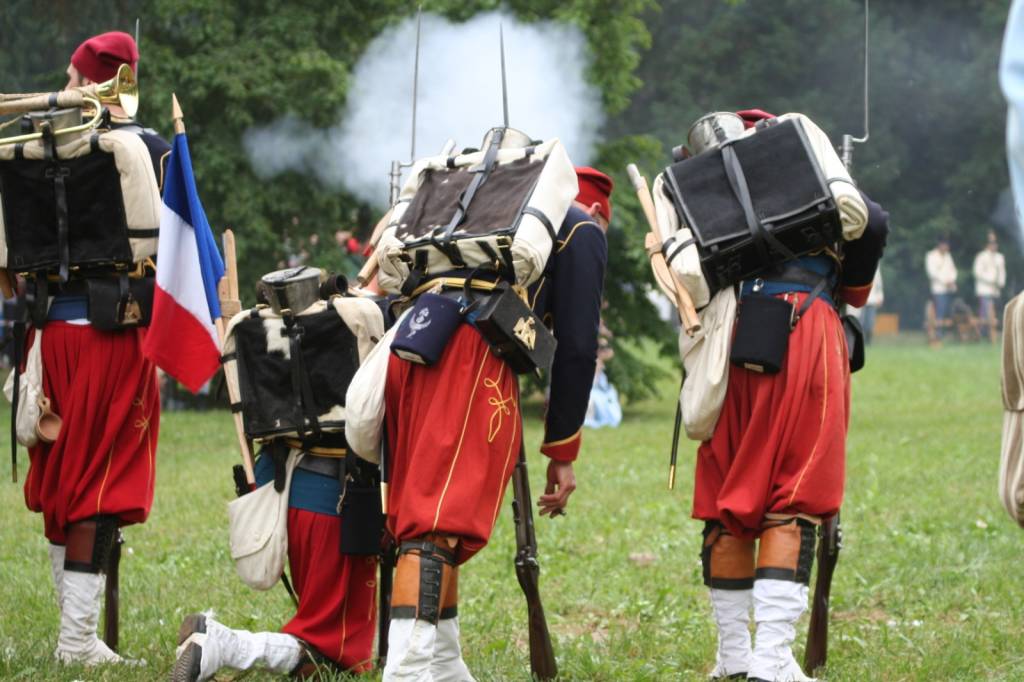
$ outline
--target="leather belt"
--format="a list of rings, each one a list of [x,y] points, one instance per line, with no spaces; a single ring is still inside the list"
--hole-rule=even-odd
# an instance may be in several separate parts
[[[283,438],[288,447],[304,451],[304,452],[326,458],[331,458],[340,459],[345,457],[348,452],[346,448],[336,447],[314,446],[307,446],[301,440],[294,438]]]
[[[301,458],[296,466],[299,469],[323,475],[339,481],[344,464],[343,460],[335,457],[327,457],[319,456],[307,453],[304,457]]]
[[[464,287],[466,282],[466,278],[456,277],[439,277],[431,279],[417,287],[412,293],[410,299],[438,287],[443,291],[448,290],[457,290],[461,292]],[[474,278],[469,282],[472,289],[479,291],[489,292],[494,290],[498,284],[497,282]]]

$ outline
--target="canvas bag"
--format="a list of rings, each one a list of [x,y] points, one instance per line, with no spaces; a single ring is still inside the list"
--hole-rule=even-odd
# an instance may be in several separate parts
[[[26,447],[34,447],[39,441],[36,429],[41,413],[39,401],[43,396],[43,372],[41,354],[42,329],[35,329],[32,345],[27,357],[25,370],[19,379],[19,400],[15,423],[17,441]],[[17,368],[13,368],[6,379],[3,389],[6,398],[13,404],[14,379]]]
[[[290,488],[295,467],[304,454],[301,450],[292,448],[288,455],[284,488],[282,492],[276,492],[273,480],[228,503],[230,553],[235,563],[237,574],[246,585],[258,590],[269,590],[279,579],[283,572],[288,552],[287,517]]]
[[[732,333],[737,311],[736,297],[731,287],[717,293],[711,301],[700,313],[701,329],[691,337],[681,330],[679,336],[679,352],[686,374],[679,398],[683,423],[687,437],[693,440],[702,441],[711,439],[724,402],[728,381],[730,364],[729,359]]]
[[[497,270],[511,283],[528,286],[539,278],[551,253],[560,225],[579,189],[574,167],[558,138],[536,143],[520,131],[507,128],[492,130],[486,135],[482,150],[451,156],[440,155],[416,161],[380,240],[376,254],[380,268],[379,283],[384,290],[395,294],[415,287],[416,280],[460,268]],[[464,219],[455,226],[450,225],[460,206],[466,207]],[[471,193],[475,177],[483,175],[486,179]]]
[[[867,225],[867,208],[848,172],[843,165],[826,134],[804,114],[789,113],[777,117],[778,122],[793,120],[802,128],[811,152],[819,167],[838,210],[844,240],[849,241],[860,237]],[[670,236],[665,245],[666,259],[690,294],[697,309],[708,304],[713,293],[701,267],[701,258],[693,233],[680,217],[672,200],[666,190],[668,184],[664,172],[657,176],[652,187],[657,219],[665,234]],[[757,128],[751,128],[744,133],[744,138],[756,134]]]
[[[160,194],[150,154],[139,134],[130,128],[96,133],[92,131],[58,138],[57,158],[82,172],[68,176],[70,264],[86,266],[129,265],[156,255],[161,206]],[[22,146],[23,160],[16,159],[15,144],[0,147],[0,266],[16,271],[56,270],[55,206],[33,203],[53,192],[52,182],[41,177],[38,171],[46,165],[43,140],[32,140]],[[29,215],[34,224],[25,232],[8,231],[7,227]],[[97,187],[119,199],[113,202],[94,202]],[[106,234],[113,229],[119,234]]]
[[[384,397],[388,365],[392,353],[391,346],[394,338],[404,320],[411,312],[411,308],[400,317],[368,355],[357,371],[349,385],[346,394],[347,416],[345,426],[345,436],[348,447],[362,459],[375,464],[380,464],[380,447],[382,436],[385,407]]]

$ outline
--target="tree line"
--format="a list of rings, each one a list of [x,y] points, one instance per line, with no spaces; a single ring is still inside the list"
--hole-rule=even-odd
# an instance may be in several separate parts
[[[345,103],[353,69],[367,43],[387,26],[416,12],[417,2],[393,0],[359,3],[312,0],[298,4],[264,0],[55,0],[47,3],[8,0],[0,10],[2,92],[59,89],[70,53],[83,38],[106,29],[134,30],[135,18],[141,18],[141,122],[170,135],[170,92],[177,92],[185,110],[197,180],[212,226],[236,229],[243,284],[276,267],[297,239],[316,232],[321,244],[332,244],[335,230],[352,229],[365,238],[378,216],[352,197],[294,172],[261,181],[240,145],[244,130],[291,113],[317,127],[330,126]],[[609,371],[622,392],[633,397],[643,394],[661,370],[647,358],[652,344],[671,354],[675,338],[644,297],[651,278],[642,245],[646,226],[623,169],[635,160],[650,178],[669,162],[669,148],[680,143],[693,119],[708,111],[757,107],[776,113],[801,111],[815,119],[838,144],[843,133],[862,134],[863,3],[859,0],[614,0],[468,0],[426,0],[422,8],[457,21],[502,6],[524,20],[559,19],[580,25],[593,53],[588,78],[600,87],[607,120],[595,164],[616,178],[614,226],[610,232],[606,322],[615,333],[617,356]],[[900,313],[904,327],[919,325],[927,292],[923,256],[939,236],[949,236],[962,275],[961,290],[971,301],[970,262],[991,228],[1000,235],[1014,292],[1024,285],[1019,235],[1008,200],[1004,142],[1005,107],[999,94],[996,69],[1009,0],[909,0],[872,5],[870,141],[856,148],[854,174],[862,188],[892,213],[892,232],[883,265],[888,309]]]

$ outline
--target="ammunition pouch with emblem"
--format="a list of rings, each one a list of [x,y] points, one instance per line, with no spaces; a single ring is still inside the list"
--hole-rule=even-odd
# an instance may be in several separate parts
[[[148,326],[151,318],[155,283],[155,277],[132,278],[126,273],[121,273],[115,278],[91,278],[84,281],[88,299],[88,319],[94,328],[107,331]]]
[[[516,287],[503,280],[491,281],[474,277],[480,270],[475,270],[465,277],[444,277],[429,281],[422,286],[428,289],[426,293],[413,292],[416,298],[411,311],[405,315],[391,347],[393,352],[404,359],[429,366],[438,360],[445,345],[461,322],[466,321],[474,325],[495,355],[504,360],[515,373],[520,374],[549,369],[553,362],[556,340],[550,331],[526,303]]]
[[[553,361],[556,344],[556,340],[550,331],[508,282],[500,282],[490,294],[469,304],[472,306],[479,302],[475,312],[474,324],[490,347],[493,353],[504,360],[515,373],[520,374],[549,369]]]

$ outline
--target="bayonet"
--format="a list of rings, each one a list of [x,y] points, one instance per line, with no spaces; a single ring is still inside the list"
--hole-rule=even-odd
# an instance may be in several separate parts
[[[418,94],[418,78],[421,42],[422,5],[420,5],[417,12],[412,98],[411,117],[411,141],[409,162],[404,163],[395,159],[391,163],[389,174],[389,206],[393,207],[397,202],[400,191],[402,168],[410,167],[415,163],[416,155],[417,112]]]
[[[508,99],[506,67],[505,52],[503,34],[503,24],[499,23],[499,30],[500,57],[501,69],[502,98],[503,106],[503,120],[505,129],[509,127],[509,120]]]
[[[416,36],[414,64],[414,74],[412,100],[412,119],[410,163],[414,163],[416,156],[417,109],[418,91],[418,79],[421,39],[421,31],[422,5],[420,5],[417,13]]]
[[[850,170],[852,166],[853,143],[866,143],[869,138],[869,0],[864,0],[864,70],[863,113],[864,133],[862,137],[856,138],[849,134],[843,136],[841,151],[841,157],[845,167]]]

